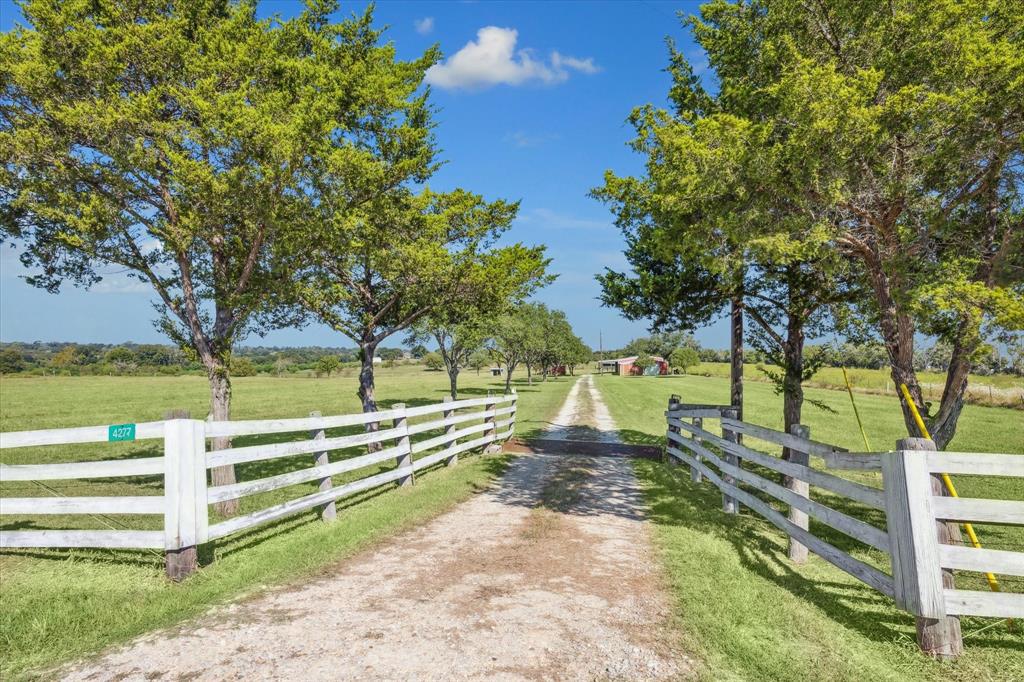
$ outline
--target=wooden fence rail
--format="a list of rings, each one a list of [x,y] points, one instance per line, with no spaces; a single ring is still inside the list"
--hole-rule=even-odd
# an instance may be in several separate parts
[[[1024,477],[1024,455],[937,452],[931,440],[909,438],[898,442],[895,451],[883,453],[854,453],[810,438],[808,428],[796,424],[789,434],[739,420],[730,406],[683,404],[678,396],[673,396],[665,413],[668,461],[689,465],[692,482],[709,481],[721,490],[725,512],[736,513],[741,505],[749,508],[790,536],[789,557],[797,563],[804,561],[808,550],[888,596],[916,617],[919,646],[934,657],[953,658],[963,650],[958,616],[1024,617],[1024,594],[955,589],[953,570],[1024,576],[1024,551],[981,549],[955,544],[959,521],[1024,525],[1024,501],[948,497],[939,477],[943,474]],[[889,574],[809,532],[809,517],[889,557]],[[881,472],[881,489],[853,481],[811,466],[811,456],[820,457],[826,469]],[[789,459],[783,459],[738,442],[737,433],[787,448]],[[827,498],[812,499],[811,487],[821,488],[864,509],[844,503],[844,512],[826,504]],[[723,436],[704,429],[704,420],[719,418]],[[790,508],[788,518],[766,501],[765,495]],[[884,528],[863,519],[878,519],[878,511],[885,514]],[[778,473],[781,482],[765,475]]]
[[[113,429],[132,434],[128,440],[163,439],[162,457],[51,464],[0,465],[0,482],[163,476],[163,495],[83,497],[0,497],[0,515],[105,514],[162,515],[165,530],[0,530],[0,548],[28,547],[161,548],[166,552],[168,575],[177,580],[196,570],[197,545],[319,506],[323,521],[335,518],[334,501],[393,482],[412,484],[416,472],[439,463],[455,464],[458,455],[508,439],[514,431],[518,395],[510,394],[412,407],[400,405],[374,413],[325,416],[314,413],[305,418],[224,422],[178,419],[136,424],[0,433],[0,449],[124,440],[125,436],[112,437]],[[210,521],[209,504],[316,482],[316,491],[214,523]],[[261,462],[305,455],[305,468],[224,485],[210,485],[207,471],[220,466]],[[207,438],[288,434],[298,434],[303,439],[207,451]],[[331,477],[380,465],[395,460],[395,467],[335,486]],[[331,429],[389,422],[390,427],[328,438],[326,432]],[[365,455],[342,452],[356,447],[369,447]],[[331,452],[343,454],[331,462]]]

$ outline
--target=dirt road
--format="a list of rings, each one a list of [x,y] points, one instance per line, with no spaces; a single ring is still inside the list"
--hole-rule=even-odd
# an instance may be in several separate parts
[[[675,648],[668,607],[646,534],[641,496],[627,459],[532,454],[518,457],[495,487],[416,530],[395,537],[379,547],[343,563],[312,584],[277,589],[254,599],[225,607],[177,629],[145,636],[100,658],[63,671],[69,680],[434,679],[675,679],[688,676],[692,662]],[[552,427],[570,429],[593,418],[595,409],[578,406],[581,393],[601,401],[588,378],[578,383],[567,403],[575,421]]]

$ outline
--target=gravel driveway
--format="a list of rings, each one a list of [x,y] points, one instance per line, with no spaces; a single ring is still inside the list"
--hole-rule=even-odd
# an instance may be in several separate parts
[[[177,629],[150,634],[101,657],[62,671],[68,680],[437,679],[672,679],[689,676],[691,661],[673,645],[679,640],[669,625],[670,611],[646,534],[641,496],[628,459],[528,453],[515,459],[501,480],[492,488],[420,528],[392,538],[383,545],[344,562],[312,584],[276,589],[250,600],[217,609]]]

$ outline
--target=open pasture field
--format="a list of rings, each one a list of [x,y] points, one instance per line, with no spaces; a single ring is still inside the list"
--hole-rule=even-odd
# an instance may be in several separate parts
[[[922,656],[914,643],[914,617],[895,608],[892,601],[814,555],[801,567],[788,561],[786,536],[746,508],[738,517],[721,513],[721,494],[711,483],[692,484],[688,468],[638,460],[634,467],[646,486],[655,540],[668,576],[686,646],[704,658],[707,679],[838,680],[1024,680],[1024,629],[1010,630],[996,619],[962,618],[966,654],[952,664],[939,664]],[[663,444],[666,427],[664,414],[670,394],[681,394],[683,402],[727,404],[728,380],[698,376],[620,377],[607,375],[597,378],[600,391],[626,441]],[[1024,453],[1024,422],[1019,411],[967,405],[952,450]],[[814,439],[863,452],[864,445],[845,392],[808,388],[808,396],[826,403],[836,411],[830,414],[805,403],[803,415]],[[890,450],[906,431],[894,396],[856,395],[872,449]],[[769,384],[747,383],[744,420],[781,430],[781,399]],[[960,495],[1024,500],[1022,479],[956,476]],[[888,556],[811,519],[812,532],[854,556],[889,572]],[[985,547],[1024,550],[1024,528],[974,524]],[[884,516],[814,488],[814,498],[884,529]],[[986,590],[982,575],[957,572],[957,587]],[[843,477],[879,486],[880,474],[843,472]],[[1023,579],[1000,577],[1004,590],[1024,592]],[[745,436],[744,443],[762,451],[779,452],[774,445]],[[706,419],[704,428],[720,433],[717,420]],[[756,466],[758,475],[770,478],[774,473]]]
[[[965,398],[967,402],[981,405],[1016,408],[1024,410],[1024,378],[1007,374],[979,375],[972,373]],[[847,372],[854,391],[860,393],[871,393],[893,396],[896,390],[887,368],[876,369],[848,368]],[[826,388],[845,391],[846,386],[841,367],[823,367],[806,383],[806,387]],[[937,402],[941,396],[946,374],[935,372],[923,371],[917,373],[927,399]],[[722,378],[730,377],[730,363],[704,362],[690,370],[691,374]],[[744,366],[744,379],[766,383],[767,377],[754,365],[748,364]]]
[[[180,585],[171,584],[163,575],[163,554],[155,551],[79,550],[5,550],[0,558],[0,679],[33,677],[52,666],[155,628],[171,625],[216,605],[277,584],[295,582],[397,531],[432,518],[472,495],[503,469],[505,458],[469,455],[452,469],[425,472],[412,487],[367,492],[338,501],[338,519],[332,524],[320,523],[314,510],[220,540],[200,549],[201,572]],[[203,377],[69,377],[4,379],[0,385],[0,430],[7,431],[160,420],[168,409],[188,409],[194,418],[204,418],[208,406],[207,385]],[[359,412],[356,378],[344,376],[327,379],[254,377],[234,379],[233,418],[240,419],[303,417],[317,409],[325,415]],[[447,395],[447,375],[413,366],[378,369],[377,393],[382,409],[399,401],[411,406],[440,402]],[[162,490],[159,476],[126,479],[51,481],[43,488],[32,482],[4,482],[1,489],[5,496],[156,495]],[[160,455],[160,440],[7,450],[0,455],[4,464],[79,461]],[[574,379],[569,377],[531,385],[514,381],[520,395],[516,426],[517,436],[539,431],[557,410]],[[82,528],[159,528],[158,518],[135,516],[4,516],[0,522],[5,529]],[[300,464],[286,460],[256,462],[236,467],[240,481],[282,473]],[[503,391],[503,382],[471,372],[462,377],[462,399]],[[298,487],[315,490],[315,482],[243,498],[242,513],[294,496]],[[365,470],[335,476],[335,485],[368,474]],[[250,437],[234,439],[236,447],[272,441]],[[327,435],[341,435],[351,429],[340,429]]]

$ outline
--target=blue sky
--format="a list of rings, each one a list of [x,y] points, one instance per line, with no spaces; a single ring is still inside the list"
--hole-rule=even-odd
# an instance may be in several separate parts
[[[489,197],[522,200],[520,215],[509,236],[522,242],[547,244],[559,280],[535,298],[566,312],[576,331],[595,349],[602,334],[605,348],[617,347],[646,331],[644,323],[632,323],[600,305],[594,274],[608,267],[623,268],[622,239],[605,207],[587,196],[608,168],[621,174],[641,172],[643,161],[625,146],[632,133],[625,120],[632,107],[645,103],[663,104],[669,85],[665,36],[672,36],[695,62],[702,63],[700,53],[674,16],[677,11],[696,13],[697,2],[379,2],[376,23],[389,26],[385,37],[394,42],[401,58],[412,58],[437,42],[446,59],[430,76],[438,122],[437,136],[446,164],[429,184],[439,191],[461,186]],[[58,296],[33,289],[18,278],[25,272],[7,247],[0,258],[0,340],[61,340],[91,342],[159,342],[165,339],[152,327],[154,297],[142,285],[115,275],[88,292],[67,286]],[[246,340],[246,344],[351,346],[350,342],[328,328],[311,326],[298,330],[282,330]],[[697,334],[705,346],[726,347],[726,329],[721,322]],[[0,30],[9,30],[19,15],[11,0],[0,0]],[[260,11],[289,15],[299,10],[296,1],[263,1]],[[364,3],[344,3],[342,13],[363,9]]]

